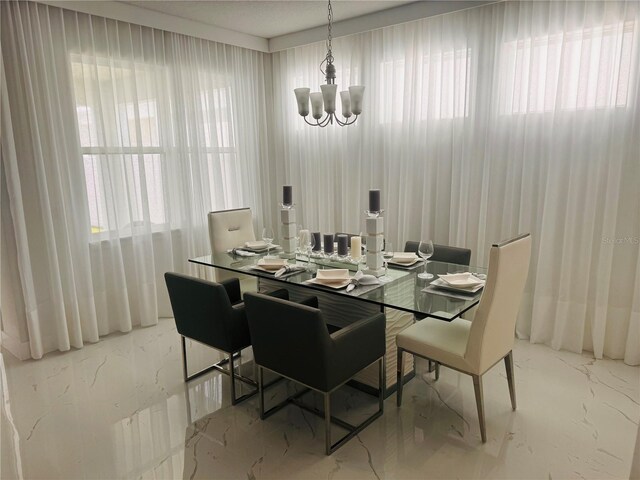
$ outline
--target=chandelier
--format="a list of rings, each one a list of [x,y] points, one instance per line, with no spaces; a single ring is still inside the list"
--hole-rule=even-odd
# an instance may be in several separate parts
[[[361,113],[365,86],[350,86],[348,91],[340,91],[343,121],[336,116],[336,99],[337,85],[335,84],[336,68],[333,63],[334,59],[332,52],[332,22],[333,18],[331,0],[328,0],[328,27],[327,50],[326,56],[320,64],[320,70],[325,77],[327,83],[320,86],[321,92],[310,93],[310,88],[298,88],[294,89],[298,107],[298,112],[304,119],[306,123],[312,126],[324,127],[335,122],[340,126],[352,125]],[[307,119],[309,112],[309,102],[311,102],[311,111],[314,122]],[[326,113],[323,119],[323,106]]]

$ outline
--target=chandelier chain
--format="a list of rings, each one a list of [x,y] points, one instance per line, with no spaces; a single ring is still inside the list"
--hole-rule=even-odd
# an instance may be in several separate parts
[[[328,0],[328,16],[327,14],[328,22],[328,30],[327,47],[327,51],[326,60],[327,64],[333,64],[332,45],[332,27],[333,13],[332,9],[331,0]]]
[[[311,93],[309,88],[294,89],[298,103],[299,114],[304,118],[305,123],[311,126],[325,127],[329,125],[349,126],[355,123],[362,111],[362,98],[363,86],[355,86],[353,94],[350,86],[349,91],[339,92],[342,100],[343,114],[345,118],[341,120],[335,113],[336,81],[336,70],[332,49],[332,36],[333,12],[331,0],[327,0],[327,34],[326,45],[327,51],[325,57],[320,63],[319,68],[326,80],[326,84],[321,86],[322,93],[317,92]],[[313,120],[308,120],[310,99],[313,112]],[[322,113],[323,102],[326,115]]]

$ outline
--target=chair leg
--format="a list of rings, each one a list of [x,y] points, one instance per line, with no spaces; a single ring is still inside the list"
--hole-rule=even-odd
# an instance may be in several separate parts
[[[435,379],[436,381],[439,379],[440,373],[440,364],[441,363],[435,362]]]
[[[230,391],[231,389],[231,404],[234,405],[237,403],[235,391],[235,378],[234,357],[234,353],[229,351],[229,373],[231,386]]]
[[[403,349],[397,347],[397,381],[396,390],[397,406],[400,407],[402,403],[403,384],[404,362],[404,357],[403,353],[404,353]]]
[[[486,444],[486,430],[484,410],[483,394],[483,390],[482,377],[479,375],[472,375],[473,380],[476,399],[479,420],[482,442]]]
[[[183,374],[184,382],[187,382],[188,378],[187,360],[186,351],[186,340],[184,336],[181,336],[181,347],[182,351],[183,369]]]
[[[385,381],[385,357],[382,357],[379,361],[379,410],[382,412],[384,409],[384,403]]]
[[[263,419],[265,418],[265,408],[264,397],[263,374],[263,368],[258,365],[258,384],[259,394],[260,414],[260,418]]]
[[[515,412],[516,408],[516,398],[514,377],[513,358],[512,350],[504,358],[505,365],[508,383],[509,390],[511,401],[512,408]]]
[[[324,401],[325,423],[325,443],[326,455],[330,455],[332,450],[331,445],[332,447],[331,440],[331,424],[330,401],[330,393],[326,392],[328,393],[324,393]]]

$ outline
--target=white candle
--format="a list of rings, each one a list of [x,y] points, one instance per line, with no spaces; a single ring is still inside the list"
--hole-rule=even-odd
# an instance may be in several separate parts
[[[357,258],[361,257],[362,253],[361,252],[361,237],[359,236],[353,236],[355,237],[351,237],[351,257],[356,258]]]

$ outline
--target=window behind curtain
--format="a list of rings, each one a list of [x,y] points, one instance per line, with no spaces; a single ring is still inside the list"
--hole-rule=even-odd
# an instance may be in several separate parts
[[[202,71],[190,103],[194,108],[183,114],[177,112],[176,92],[172,89],[172,76],[181,74],[165,65],[116,60],[107,58],[72,55],[71,60],[79,138],[83,159],[92,233],[115,231],[120,235],[129,235],[134,227],[151,225],[152,229],[179,222],[180,212],[170,212],[169,191],[172,187],[179,188],[178,179],[170,177],[167,162],[198,162],[203,165],[196,170],[202,178],[197,178],[205,191],[203,197],[211,210],[240,203],[241,188],[239,176],[230,87],[223,76]],[[187,126],[186,140],[181,139],[177,132],[180,122]]]
[[[630,80],[633,39],[636,28],[635,21],[612,24],[510,41],[503,44],[500,59],[500,114],[539,113],[553,111],[571,111],[626,107]]]
[[[471,64],[472,53],[470,48],[432,52],[423,56],[420,61],[410,67],[415,70],[408,73],[405,58],[382,61],[379,66],[379,81],[381,95],[378,99],[379,123],[384,124],[402,122],[403,115],[408,114],[410,118],[421,120],[442,120],[468,117],[470,109]],[[405,89],[414,93],[410,98],[405,94]]]

